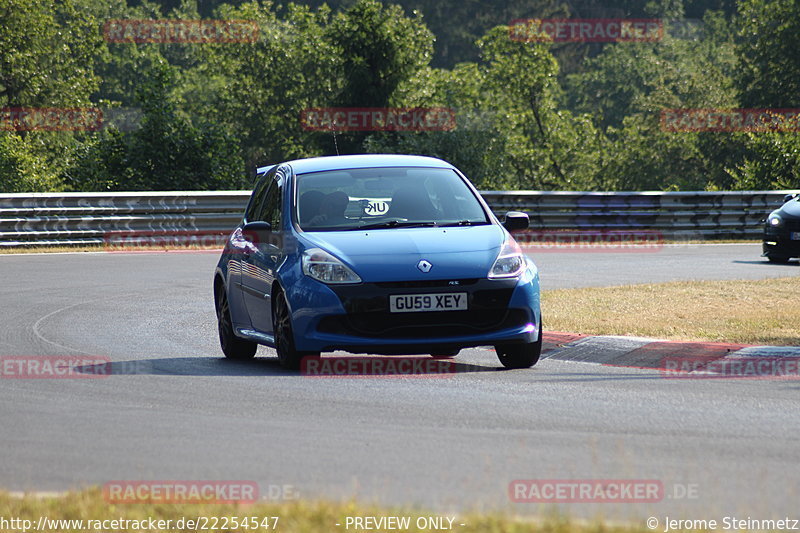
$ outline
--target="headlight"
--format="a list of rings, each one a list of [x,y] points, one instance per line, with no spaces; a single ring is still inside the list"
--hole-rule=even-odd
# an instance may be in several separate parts
[[[361,283],[361,278],[337,258],[329,253],[319,248],[313,248],[305,251],[302,257],[302,270],[305,275],[327,284]]]
[[[783,224],[783,220],[779,215],[775,214],[770,214],[767,220],[767,224],[772,227],[781,227]]]
[[[527,262],[523,255],[520,247],[512,237],[508,237],[501,248],[498,256],[488,274],[488,278],[493,279],[512,278],[517,277],[523,272],[526,267]]]

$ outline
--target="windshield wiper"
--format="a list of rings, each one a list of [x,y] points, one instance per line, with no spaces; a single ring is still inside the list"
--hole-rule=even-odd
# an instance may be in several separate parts
[[[358,230],[379,229],[401,227],[405,228],[412,227],[435,227],[439,225],[435,222],[430,221],[428,222],[416,222],[406,221],[391,220],[370,224],[368,224],[352,228],[349,230]]]
[[[488,223],[484,221],[478,221],[462,220],[457,222],[445,224],[440,224],[441,227],[468,226],[485,225]]]

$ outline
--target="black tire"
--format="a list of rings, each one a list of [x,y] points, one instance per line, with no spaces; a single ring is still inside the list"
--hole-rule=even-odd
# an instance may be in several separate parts
[[[220,284],[217,297],[217,312],[218,329],[221,348],[226,358],[238,360],[243,360],[252,359],[255,355],[258,347],[257,343],[245,340],[238,337],[234,334],[227,295],[224,287]]]
[[[273,313],[274,339],[275,337],[276,350],[280,364],[285,368],[293,370],[299,370],[303,357],[319,357],[320,352],[305,352],[297,351],[295,347],[294,339],[291,321],[291,314],[283,291],[279,291],[275,296]]]
[[[450,351],[445,351],[429,354],[435,359],[447,359],[456,357],[460,352],[460,350],[454,350]]]
[[[542,330],[540,321],[538,338],[535,342],[529,343],[524,343],[496,345],[495,348],[499,361],[504,367],[512,369],[529,368],[535,365],[538,361],[540,357],[542,346]]]
[[[770,263],[782,264],[786,264],[790,261],[790,257],[784,256],[768,255],[767,258]]]

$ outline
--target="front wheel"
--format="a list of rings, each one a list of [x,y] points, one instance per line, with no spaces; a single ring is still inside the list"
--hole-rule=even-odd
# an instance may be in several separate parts
[[[535,365],[538,361],[540,357],[542,346],[542,327],[540,320],[538,338],[535,342],[529,343],[495,345],[495,350],[499,360],[504,367],[516,369],[523,368],[529,368]]]
[[[273,315],[274,319],[274,333],[276,350],[280,364],[284,367],[288,369],[296,370],[300,368],[301,362],[304,357],[318,357],[320,352],[301,352],[296,350],[293,333],[291,319],[291,313],[284,293],[281,290],[276,296]]]
[[[453,350],[445,350],[438,352],[429,354],[435,359],[448,359],[456,357],[460,352],[460,350],[455,349]]]
[[[789,262],[790,258],[786,256],[768,255],[767,254],[767,258],[770,263],[785,264]]]
[[[227,295],[224,287],[220,286],[217,301],[217,307],[216,311],[218,323],[218,330],[221,348],[226,358],[242,360],[250,359],[254,357],[256,353],[258,345],[256,343],[239,338],[234,334]]]

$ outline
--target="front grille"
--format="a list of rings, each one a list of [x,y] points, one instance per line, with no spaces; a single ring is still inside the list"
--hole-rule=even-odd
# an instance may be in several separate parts
[[[383,312],[389,312],[389,295],[428,293],[436,294],[441,293],[467,292],[469,310],[486,310],[490,309],[496,312],[505,310],[509,302],[517,280],[506,281],[502,280],[493,281],[483,280],[477,280],[468,286],[453,286],[447,285],[427,286],[384,287],[378,283],[348,286],[330,287],[340,299],[344,308],[348,314],[360,313]]]
[[[800,220],[794,219],[788,219],[790,220],[785,220],[785,224],[784,226],[787,231],[793,231],[791,232],[800,231]]]
[[[523,310],[512,309],[502,312],[490,310],[402,313],[376,312],[370,313],[357,313],[324,317],[318,325],[318,331],[325,333],[349,335],[372,338],[434,339],[464,335],[477,334],[504,329],[524,326],[528,321],[527,315]]]
[[[524,310],[507,308],[518,280],[459,279],[455,280],[427,280],[392,282],[380,282],[356,285],[331,287],[340,299],[345,310],[345,315],[325,317],[316,327],[320,332],[374,338],[411,338],[430,339],[482,333],[503,329],[524,326],[529,318]],[[468,310],[394,313],[389,312],[389,295],[426,293],[439,294],[465,291],[468,296]],[[460,285],[450,285],[451,281],[458,281]]]

